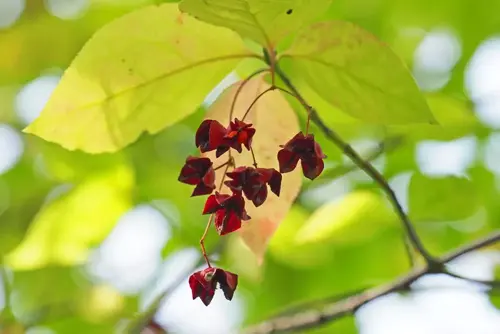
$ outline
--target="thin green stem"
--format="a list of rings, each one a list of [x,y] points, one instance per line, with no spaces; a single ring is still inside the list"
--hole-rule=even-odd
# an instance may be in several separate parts
[[[214,171],[216,171],[222,168],[231,163],[232,157],[229,157],[229,158],[226,162],[219,166],[215,168],[214,167]]]
[[[230,108],[229,119],[229,121],[231,121],[233,116],[235,107],[238,97],[242,91],[243,89],[250,80],[256,76],[262,73],[270,71],[270,69],[268,68],[264,68],[256,71],[251,74],[244,80],[242,82],[239,86],[235,93],[235,95]]]
[[[243,116],[241,121],[244,121],[246,117],[249,113],[258,100],[267,93],[276,89],[276,87],[272,86],[268,88],[260,93],[254,100],[247,109],[244,115]]]
[[[258,166],[254,152],[253,147],[251,147],[250,151],[251,151],[253,162],[253,166],[256,168],[258,168]]]
[[[212,267],[208,256],[206,251],[204,242],[207,235],[210,227],[213,221],[214,215],[210,215],[208,222],[206,226],[203,234],[199,241],[202,252],[202,254],[208,267],[210,268]]]

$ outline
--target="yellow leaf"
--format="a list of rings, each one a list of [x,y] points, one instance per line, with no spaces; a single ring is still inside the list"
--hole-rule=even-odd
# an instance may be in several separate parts
[[[174,124],[193,112],[215,85],[221,80],[236,66],[238,61],[250,55],[239,37],[229,30],[209,25],[179,12],[176,4],[165,4],[157,6],[149,6],[125,15],[102,28],[89,40],[66,71],[40,116],[24,131],[38,136],[48,141],[57,143],[69,150],[80,149],[89,153],[96,153],[117,151],[137,139],[142,132],[156,133],[169,125]]]
[[[131,193],[133,182],[132,171],[126,165],[122,165],[117,168],[88,179],[79,184],[76,188],[47,204],[38,214],[20,245],[5,257],[6,263],[14,269],[25,270],[39,268],[50,264],[65,265],[72,265],[82,263],[87,259],[89,248],[101,242],[109,233],[115,225],[118,219],[131,205]]]
[[[280,91],[275,90],[267,93],[259,99],[245,118],[245,122],[251,122],[256,130],[252,145],[258,166],[264,168],[274,168],[279,170],[277,155],[279,148],[300,131],[298,120],[296,115]],[[270,192],[265,203],[256,209],[250,201],[246,201],[246,209],[252,219],[243,223],[241,234],[244,241],[261,260],[269,240],[289,210],[300,190],[302,179],[301,169],[297,167],[295,171],[283,175],[281,194],[279,198]],[[258,95],[270,87],[260,76],[251,80],[245,85],[238,97],[233,116],[241,120],[247,109]],[[236,92],[242,81],[234,84],[224,91],[207,112],[206,119],[216,119],[223,124],[228,124],[230,108]],[[251,166],[253,162],[251,153],[245,149],[241,154],[233,151],[236,166]],[[227,161],[227,154],[215,159],[215,153],[211,152],[206,155],[211,158],[215,167]],[[224,168],[216,171],[217,180],[221,180]],[[222,193],[231,193],[227,187],[223,186]]]

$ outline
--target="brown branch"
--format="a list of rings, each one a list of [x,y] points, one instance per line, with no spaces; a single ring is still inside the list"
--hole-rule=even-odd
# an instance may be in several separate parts
[[[441,269],[439,264],[436,260],[426,249],[418,236],[414,227],[409,218],[404,211],[394,192],[385,178],[370,162],[364,159],[346,142],[334,131],[327,126],[320,117],[316,110],[307,103],[300,93],[281,69],[278,64],[274,64],[276,73],[290,91],[292,95],[296,97],[299,102],[307,109],[311,119],[325,135],[331,141],[358,167],[362,170],[378,184],[386,194],[403,224],[406,233],[412,245],[423,257],[426,261],[428,266],[432,267],[436,270]],[[269,59],[269,55],[265,52],[265,60]]]
[[[440,273],[493,287],[500,285],[499,282],[469,279],[447,271],[445,264],[465,254],[500,241],[500,232],[496,232],[482,239],[457,249],[443,256],[436,258],[428,252],[419,238],[413,225],[404,211],[391,187],[383,176],[370,162],[363,158],[346,142],[334,131],[324,123],[314,108],[308,104],[278,65],[274,64],[276,73],[290,91],[279,89],[294,96],[306,109],[311,119],[325,135],[332,142],[359,168],[372,178],[382,189],[386,194],[402,222],[407,235],[412,245],[426,260],[426,265],[417,267],[405,275],[400,277],[388,284],[368,289],[361,293],[346,298],[340,301],[329,303],[320,310],[310,310],[287,316],[279,317],[262,323],[245,331],[249,334],[264,334],[277,332],[302,330],[320,325],[327,322],[352,314],[360,307],[384,295],[404,289],[410,288],[411,284],[425,275]],[[265,59],[269,64],[269,56],[264,49]]]
[[[397,291],[409,288],[412,283],[427,274],[439,273],[448,274],[444,268],[442,271],[436,272],[434,267],[428,266],[421,266],[414,269],[407,274],[398,278],[387,284],[368,289],[363,292],[344,299],[340,301],[328,304],[320,310],[311,310],[297,313],[292,315],[275,318],[252,327],[244,331],[245,334],[265,334],[276,333],[286,331],[293,331],[302,330],[319,326],[327,322],[330,322],[345,316],[353,314],[358,308],[378,298]],[[457,249],[436,259],[437,263],[443,268],[446,263],[468,253],[493,244],[500,241],[500,232],[495,232],[486,237],[463,247]],[[500,282],[492,281],[475,281],[490,286],[497,286]],[[463,278],[457,275],[450,275],[454,277]]]
[[[488,286],[492,288],[500,288],[500,281],[494,281],[478,279],[471,278],[460,275],[449,271],[446,271],[443,273],[451,277],[452,277],[466,281],[473,283],[480,284]]]

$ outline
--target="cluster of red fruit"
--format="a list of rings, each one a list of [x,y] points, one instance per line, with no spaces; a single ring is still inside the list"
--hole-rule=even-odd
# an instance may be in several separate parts
[[[304,176],[312,180],[317,177],[322,171],[324,167],[323,159],[326,157],[312,134],[304,135],[301,131],[281,147],[277,157],[279,164],[279,172],[273,168],[258,168],[254,161],[254,167],[240,166],[228,173],[227,168],[232,162],[231,156],[226,163],[214,169],[212,161],[205,157],[188,157],[180,173],[178,181],[195,186],[192,196],[208,195],[202,214],[215,214],[215,227],[220,236],[239,230],[243,221],[251,219],[245,209],[245,201],[244,197],[258,207],[264,203],[268,195],[268,187],[276,196],[280,196],[282,174],[294,171],[300,159]],[[248,150],[252,150],[252,140],[256,131],[252,124],[248,124],[235,118],[227,128],[215,120],[204,120],[196,132],[196,145],[202,153],[215,151],[218,158],[232,148],[241,154],[243,145]],[[214,295],[217,284],[223,291],[226,299],[231,300],[238,283],[238,275],[216,268],[212,268],[205,253],[208,268],[190,275],[189,282],[192,292],[193,299],[199,297],[205,305],[209,305]],[[222,194],[215,190],[215,170],[226,165],[226,171],[223,178],[227,177],[231,179],[223,183],[231,190],[232,194]],[[201,241],[203,247],[203,237]]]

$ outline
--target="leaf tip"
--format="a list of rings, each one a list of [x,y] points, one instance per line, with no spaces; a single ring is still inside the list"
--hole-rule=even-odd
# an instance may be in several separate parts
[[[28,134],[33,134],[33,130],[32,130],[31,126],[26,126],[25,128],[21,130],[23,133]]]

